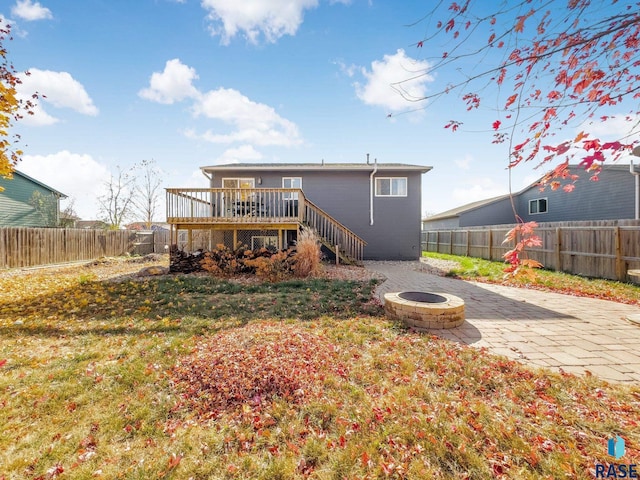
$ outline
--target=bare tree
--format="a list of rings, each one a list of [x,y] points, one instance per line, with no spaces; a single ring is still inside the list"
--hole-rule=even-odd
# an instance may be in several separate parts
[[[79,217],[75,209],[75,198],[70,198],[67,203],[65,207],[60,212],[59,226],[65,228],[70,228],[75,226],[75,222],[79,219]]]
[[[132,200],[133,206],[133,210],[137,217],[142,218],[145,224],[147,229],[151,229],[152,224],[157,213],[161,192],[162,174],[161,170],[157,168],[155,161],[153,160],[144,160],[139,164],[134,166],[134,170],[140,170],[141,174],[136,178],[136,182],[134,188],[135,193]]]
[[[135,192],[135,179],[130,173],[130,171],[124,171],[118,166],[116,176],[111,175],[109,179],[105,184],[107,190],[106,193],[98,198],[102,219],[109,224],[111,229],[119,229],[125,220],[129,218],[132,212]]]

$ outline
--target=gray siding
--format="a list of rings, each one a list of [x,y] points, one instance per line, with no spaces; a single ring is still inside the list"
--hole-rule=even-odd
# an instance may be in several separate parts
[[[581,176],[572,192],[566,192],[560,188],[554,191],[549,186],[541,192],[539,187],[535,185],[513,195],[518,216],[524,221],[549,222],[634,219],[635,213],[635,180],[627,166],[606,166],[599,175],[600,181],[594,182],[589,180],[590,174],[576,167],[572,167],[572,172]],[[510,199],[504,198],[482,206],[459,212],[459,224],[451,227],[445,224],[427,222],[427,229],[436,229],[509,224],[515,223],[515,218]],[[529,201],[543,198],[547,200],[547,213],[529,214]]]
[[[15,172],[11,180],[0,178],[0,186],[4,188],[0,193],[0,226],[52,227],[57,225],[58,211],[58,196],[44,187]],[[35,205],[40,206],[36,210]]]
[[[485,205],[469,211],[460,214],[460,227],[507,224],[514,223],[515,220],[510,198],[504,198],[493,203]]]
[[[459,215],[454,217],[445,218],[437,220],[432,220],[426,219],[422,221],[422,226],[423,230],[441,230],[452,229],[460,227],[460,219]]]
[[[364,258],[372,260],[416,260],[420,254],[421,176],[420,171],[386,170],[378,173],[377,177],[407,177],[407,197],[374,197],[374,224],[370,225],[370,171],[329,170],[325,171],[284,170],[278,171],[257,171],[252,173],[245,171],[235,171],[231,170],[215,173],[211,183],[212,188],[221,188],[223,178],[254,178],[256,188],[282,188],[282,177],[302,177],[302,189],[306,197],[367,242],[364,252]]]
[[[604,169],[599,176],[600,180],[595,182],[589,180],[589,175],[583,171],[574,191],[569,193],[560,189],[553,191],[548,187],[541,193],[538,187],[532,187],[521,193],[518,198],[518,211],[524,221],[547,222],[622,219],[632,219],[635,215],[634,203],[635,199],[634,177],[629,172],[628,168]],[[529,214],[529,201],[537,198],[547,198],[547,213]]]

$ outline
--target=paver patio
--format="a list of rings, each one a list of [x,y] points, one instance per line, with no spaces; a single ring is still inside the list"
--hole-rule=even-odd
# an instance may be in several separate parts
[[[489,351],[536,366],[550,368],[583,375],[587,370],[605,380],[617,382],[640,382],[640,325],[627,321],[626,316],[640,313],[639,307],[604,300],[458,280],[422,272],[420,262],[371,262],[365,262],[366,268],[383,274],[387,278],[375,292],[382,301],[385,293],[403,291],[421,291],[450,293],[465,300],[466,322],[459,327],[448,330],[432,330],[435,335],[477,347],[486,347]]]

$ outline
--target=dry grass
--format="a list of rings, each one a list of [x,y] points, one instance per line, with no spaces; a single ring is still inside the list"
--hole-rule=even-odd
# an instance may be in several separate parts
[[[294,260],[293,269],[296,276],[303,278],[319,276],[322,272],[321,255],[321,246],[319,238],[316,232],[311,228],[303,226],[298,233],[296,245],[295,262]]]
[[[594,464],[615,462],[607,454],[606,439],[619,434],[626,440],[627,454],[616,463],[640,463],[640,389],[636,386],[609,385],[593,377],[579,377],[536,370],[480,350],[433,337],[409,333],[367,309],[368,283],[309,280],[280,284],[246,285],[215,281],[207,276],[180,276],[121,282],[97,281],[97,269],[0,277],[0,307],[0,479],[87,479],[92,478],[157,479],[376,479],[594,478]],[[187,365],[187,371],[202,373],[200,382],[186,382],[175,374]],[[224,367],[218,376],[207,359],[218,359]],[[299,376],[310,392],[300,393]],[[256,385],[270,394],[255,396]],[[277,375],[270,383],[261,374]]]

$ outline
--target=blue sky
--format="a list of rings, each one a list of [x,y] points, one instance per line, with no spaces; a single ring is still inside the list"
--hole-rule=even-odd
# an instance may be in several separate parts
[[[6,44],[17,71],[31,71],[20,89],[25,95],[35,90],[43,94],[36,114],[14,128],[22,135],[25,154],[19,169],[75,199],[75,210],[85,220],[98,216],[96,199],[109,175],[151,158],[163,172],[163,187],[207,187],[200,166],[237,162],[365,162],[367,153],[381,162],[401,162],[434,167],[423,179],[423,212],[435,213],[508,191],[506,145],[491,145],[489,133],[450,132],[442,126],[465,111],[455,98],[441,100],[414,113],[403,113],[414,108],[389,85],[429,66],[415,46],[423,33],[419,28],[406,26],[426,14],[424,1],[332,0],[84,0],[77,3],[63,0],[0,0],[0,20],[11,24],[14,39]],[[406,86],[419,95],[439,88],[447,80],[442,73],[436,77],[427,75]],[[525,164],[514,171],[514,191],[532,182],[542,173]]]

